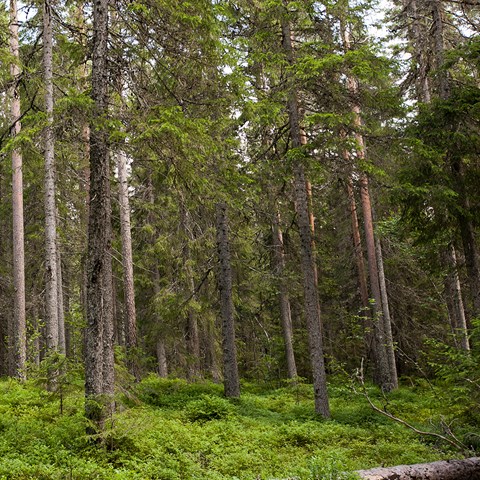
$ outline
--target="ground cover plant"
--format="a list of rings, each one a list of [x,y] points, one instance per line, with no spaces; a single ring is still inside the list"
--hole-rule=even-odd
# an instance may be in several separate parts
[[[159,479],[163,480],[206,479],[289,479],[308,480],[353,478],[350,472],[356,469],[385,465],[425,462],[463,456],[435,438],[421,437],[413,432],[372,411],[365,398],[351,390],[345,382],[329,384],[332,401],[332,419],[327,421],[314,414],[311,386],[301,383],[275,387],[256,384],[242,384],[242,398],[234,400],[224,399],[221,385],[208,382],[189,384],[183,380],[161,379],[151,375],[135,386],[118,394],[118,413],[109,421],[100,443],[86,436],[81,384],[76,390],[73,386],[62,398],[30,382],[23,384],[11,379],[0,382],[0,479]],[[418,382],[384,397],[376,387],[367,386],[368,394],[378,405],[418,426],[435,430],[448,423],[461,438],[469,438],[477,427],[469,422],[470,417],[462,417],[461,407],[440,387]]]

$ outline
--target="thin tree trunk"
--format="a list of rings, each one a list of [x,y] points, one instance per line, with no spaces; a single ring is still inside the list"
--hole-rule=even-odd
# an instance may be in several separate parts
[[[111,235],[110,170],[109,165],[108,133],[98,125],[106,118],[108,108],[107,104],[108,86],[107,51],[108,0],[99,0],[94,3],[93,22],[92,97],[94,104],[94,114],[90,138],[90,191],[87,266],[87,319],[85,349],[85,389],[86,401],[85,406],[86,416],[90,423],[86,430],[90,433],[97,433],[102,430],[112,407],[113,383],[113,343],[112,294]]]
[[[322,331],[318,290],[317,271],[313,241],[313,236],[308,191],[303,162],[298,159],[294,169],[294,176],[295,198],[301,246],[301,264],[303,276],[305,311],[314,388],[315,411],[326,418],[330,417],[323,349]],[[293,148],[300,149],[304,143],[302,130],[300,124],[300,115],[296,88],[291,85],[289,94],[288,105],[289,122]],[[294,66],[294,52],[292,42],[292,34],[289,23],[283,19],[282,24],[283,47],[285,54],[290,65]]]
[[[12,152],[12,204],[13,226],[13,271],[14,303],[11,360],[11,375],[22,380],[26,380],[26,327],[25,294],[24,249],[23,183],[22,166],[22,155],[20,150],[17,146]],[[18,15],[16,0],[10,0],[10,52],[12,56],[12,61],[10,71],[13,83],[10,93],[12,127],[11,132],[12,138],[20,134],[21,126],[20,122],[21,110],[18,82],[20,74],[19,61]]]
[[[456,341],[463,350],[469,351],[470,349],[467,326],[462,296],[455,248],[451,242],[444,253],[445,262],[449,270],[445,278],[446,301],[452,327]]]
[[[66,355],[66,341],[65,318],[65,308],[64,301],[63,280],[61,254],[58,243],[57,241],[57,263],[56,261],[57,269],[57,299],[58,303],[57,305],[58,311],[57,315],[58,321],[58,351],[62,354]]]
[[[379,275],[379,281],[381,294],[383,314],[387,356],[390,372],[390,380],[392,384],[392,388],[394,389],[398,388],[398,378],[396,366],[395,354],[392,328],[392,324],[389,306],[383,260],[383,254],[380,240],[377,236],[376,243],[376,251]]]
[[[349,176],[347,183],[347,193],[349,201],[353,240],[354,246],[354,253],[356,262],[359,284],[361,302],[362,302],[363,315],[367,315],[370,308],[369,304],[369,300],[367,280],[367,276],[365,266],[365,262],[362,245],[358,218],[352,178]],[[345,150],[344,155],[350,158],[349,154]]]
[[[293,346],[293,333],[289,295],[287,283],[285,276],[285,256],[282,231],[281,228],[280,213],[278,212],[274,215],[273,226],[273,244],[275,265],[274,270],[278,284],[281,322],[284,341],[288,378],[293,379],[298,376]]]
[[[232,293],[232,278],[228,223],[226,208],[226,204],[221,202],[216,205],[216,218],[217,244],[219,263],[218,286],[219,284],[222,323],[223,345],[224,385],[225,397],[240,397],[240,389],[235,338],[234,309]]]
[[[55,140],[53,126],[53,109],[54,105],[53,94],[52,65],[53,58],[52,45],[53,40],[51,6],[48,0],[43,0],[43,57],[45,92],[45,108],[47,120],[47,124],[44,130],[45,158],[45,246],[46,252],[45,261],[46,271],[45,304],[46,344],[48,353],[58,351],[59,341],[58,300],[57,236],[56,219],[55,180],[55,167],[54,148]]]
[[[160,378],[167,378],[168,376],[167,358],[166,356],[165,345],[162,339],[158,338],[156,346],[156,350],[158,369],[158,374]]]
[[[122,241],[123,284],[125,308],[125,343],[127,355],[127,362],[130,371],[138,381],[140,377],[138,362],[135,358],[135,350],[137,347],[137,332],[133,266],[130,212],[127,172],[126,156],[124,152],[120,151],[117,155],[117,161],[119,192],[120,220],[120,225]]]

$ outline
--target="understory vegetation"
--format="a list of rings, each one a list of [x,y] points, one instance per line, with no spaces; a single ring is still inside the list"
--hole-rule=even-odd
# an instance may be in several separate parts
[[[335,378],[329,385],[332,419],[324,420],[314,413],[311,386],[302,382],[264,385],[244,382],[240,399],[223,398],[223,386],[209,382],[191,383],[178,379],[161,379],[152,374],[134,386],[118,388],[116,412],[99,439],[86,436],[81,377],[73,377],[56,392],[49,392],[32,380],[24,384],[12,379],[0,381],[0,479],[159,479],[163,480],[208,479],[287,479],[310,480],[355,478],[352,471],[376,466],[426,462],[472,454],[478,444],[479,413],[467,402],[455,400],[462,392],[444,388],[443,384],[416,380],[385,396],[375,387],[367,385],[364,392],[380,408],[424,430],[448,435],[452,433],[473,451],[460,452],[433,437],[421,436],[372,410],[361,391],[343,378]]]

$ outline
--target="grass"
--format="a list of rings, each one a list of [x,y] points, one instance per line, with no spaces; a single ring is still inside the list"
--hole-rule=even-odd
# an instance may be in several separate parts
[[[118,399],[118,411],[106,433],[103,447],[94,446],[86,436],[83,415],[83,396],[80,388],[69,393],[64,400],[60,414],[60,399],[32,383],[22,385],[12,380],[0,381],[0,479],[24,480],[31,479],[148,479],[171,480],[202,479],[287,479],[310,480],[350,478],[342,472],[382,465],[425,462],[458,456],[446,446],[416,434],[372,411],[365,399],[338,382],[330,385],[332,420],[325,421],[314,415],[311,386],[302,384],[269,390],[259,385],[243,384],[241,399],[230,401],[222,397],[222,387],[208,382],[189,384],[182,380],[164,380],[151,375]],[[451,420],[458,415],[458,405],[434,389],[418,387],[402,387],[385,400],[375,388],[369,388],[371,397],[394,413],[417,425],[427,425]],[[476,426],[458,425],[465,433]]]

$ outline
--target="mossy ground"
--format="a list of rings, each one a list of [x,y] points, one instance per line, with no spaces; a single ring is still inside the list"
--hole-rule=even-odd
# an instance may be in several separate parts
[[[12,380],[0,381],[0,479],[149,479],[172,480],[203,479],[293,479],[310,480],[344,478],[339,472],[384,465],[425,462],[460,456],[443,445],[428,438],[424,438],[372,411],[365,399],[340,383],[330,385],[332,420],[325,421],[314,415],[311,386],[302,384],[273,389],[251,384],[243,384],[241,399],[229,401],[222,397],[222,387],[211,383],[188,384],[181,380],[164,380],[150,376],[124,394],[119,396],[118,411],[104,435],[103,446],[94,445],[86,435],[83,414],[83,397],[80,387],[63,398],[62,413],[58,396],[32,384],[21,385]],[[372,397],[390,411],[413,423],[433,429],[435,424],[461,417],[460,407],[437,388],[404,386],[384,399],[375,388],[368,388]],[[466,432],[473,427],[461,423],[457,425]]]

